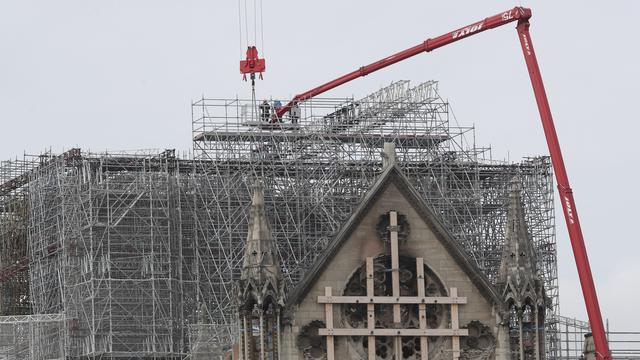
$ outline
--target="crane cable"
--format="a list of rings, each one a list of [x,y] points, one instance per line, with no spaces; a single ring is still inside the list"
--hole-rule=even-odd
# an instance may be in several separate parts
[[[248,4],[247,0],[238,0],[238,19],[239,31],[240,57],[242,58],[244,49],[250,45],[250,30],[249,25],[250,21],[249,16],[253,16],[253,45],[257,46],[262,54],[264,55],[264,33],[263,0],[251,0],[252,4]],[[253,4],[253,14],[249,10]],[[258,38],[258,27],[260,32],[260,37]],[[261,42],[258,44],[258,40]]]
[[[252,4],[248,4],[246,0],[238,0],[238,14],[239,36],[239,41],[240,57],[242,60],[243,54],[243,49],[249,48],[250,44],[249,38],[250,36],[249,27],[249,7]],[[254,24],[253,33],[254,36],[252,45],[257,47],[258,37],[258,6],[260,13],[260,48],[264,56],[264,40],[263,17],[263,0],[251,0],[253,3],[253,26]],[[251,118],[254,119],[254,114],[258,114],[257,103],[255,93],[255,82],[253,76],[252,79]],[[244,38],[243,35],[243,17],[242,15],[244,9]],[[243,45],[243,39],[247,41]],[[244,8],[243,10],[242,2],[244,2]]]
[[[248,17],[247,0],[244,0],[244,6],[245,12],[244,16],[245,22],[245,30],[246,44],[248,47],[249,42],[249,38]]]
[[[239,55],[241,59],[242,57],[243,46],[242,35],[242,24],[241,5],[240,0],[238,2],[238,23],[239,27],[238,31],[239,39]]]
[[[257,15],[256,6],[257,8],[256,0],[253,0],[253,10],[254,28],[254,44],[257,45]]]
[[[264,37],[264,33],[263,14],[263,0],[259,0],[260,2],[260,21],[261,41],[261,45],[260,43],[262,53],[264,58],[266,58],[265,52]]]

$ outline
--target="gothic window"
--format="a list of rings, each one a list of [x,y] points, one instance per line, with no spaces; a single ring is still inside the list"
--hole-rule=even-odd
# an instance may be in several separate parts
[[[391,263],[391,256],[385,255],[374,258],[374,296],[392,296]],[[418,296],[417,288],[416,259],[400,256],[399,263],[400,296]],[[367,313],[366,304],[345,304],[340,307],[347,327],[354,328],[362,328],[367,326]],[[450,321],[450,311],[448,306],[430,303],[427,307],[427,328],[446,328]],[[364,264],[351,275],[347,282],[343,296],[366,296],[366,270]],[[445,287],[436,275],[428,267],[424,266],[425,295],[430,297],[441,296],[448,296]],[[381,304],[375,304],[375,328],[393,328],[393,305]],[[401,324],[402,328],[419,329],[418,304],[401,305]],[[420,337],[402,337],[402,359],[419,359],[420,347]],[[376,355],[378,359],[393,359],[393,347],[392,338],[382,336],[375,339]],[[349,338],[350,345],[363,359],[367,359],[368,345],[367,337],[355,336]],[[433,358],[444,349],[446,339],[437,337],[429,337],[429,356]]]
[[[544,353],[544,312],[539,310],[531,299],[527,298],[524,304],[519,306],[515,304],[512,299],[509,303],[509,332],[511,355],[511,359],[524,360],[533,360],[540,359]],[[540,351],[539,356],[536,351]]]
[[[274,303],[271,297],[268,297],[265,303],[261,306],[253,301],[244,306],[245,311],[243,313],[244,318],[243,323],[247,325],[243,331],[244,335],[243,342],[246,342],[248,352],[250,359],[277,359],[278,347],[278,315],[277,307]]]
[[[535,343],[536,339],[535,328],[534,312],[532,307],[528,302],[524,307],[522,311],[522,344],[524,351],[524,360],[535,360],[536,356],[535,352],[536,348]]]

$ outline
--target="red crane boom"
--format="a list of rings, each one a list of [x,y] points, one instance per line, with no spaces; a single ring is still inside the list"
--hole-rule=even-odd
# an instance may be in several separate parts
[[[336,87],[416,55],[433,50],[487,30],[517,21],[517,31],[528,70],[555,174],[560,198],[582,289],[595,346],[597,359],[607,360],[611,358],[596,292],[572,190],[570,186],[560,146],[529,31],[529,20],[532,15],[530,8],[514,7],[513,9],[503,12],[421,43],[412,47],[360,68],[308,91],[299,94],[275,113],[279,119],[296,104],[323,93]]]

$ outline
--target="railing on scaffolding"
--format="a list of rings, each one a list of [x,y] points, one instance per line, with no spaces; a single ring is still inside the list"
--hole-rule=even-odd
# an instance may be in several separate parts
[[[558,316],[558,359],[567,360],[578,360],[582,359],[584,349],[585,337],[590,334],[590,330],[588,322],[583,321],[573,318]],[[606,319],[606,333],[613,359],[620,360],[636,360],[640,359],[640,331],[611,331],[609,321]]]

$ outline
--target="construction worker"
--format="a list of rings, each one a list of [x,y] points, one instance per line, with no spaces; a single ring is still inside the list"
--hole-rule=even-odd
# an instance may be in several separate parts
[[[264,122],[269,122],[271,115],[271,109],[269,104],[267,100],[263,100],[259,107],[261,119]]]
[[[292,106],[290,110],[290,115],[291,123],[293,124],[297,124],[300,118],[301,114],[301,110],[298,104],[297,103],[293,105]]]
[[[282,105],[281,101],[277,100],[275,100],[273,104],[274,112],[275,113],[277,114],[278,110],[282,107]],[[282,119],[280,118],[276,119],[273,119],[272,122],[282,122]]]

